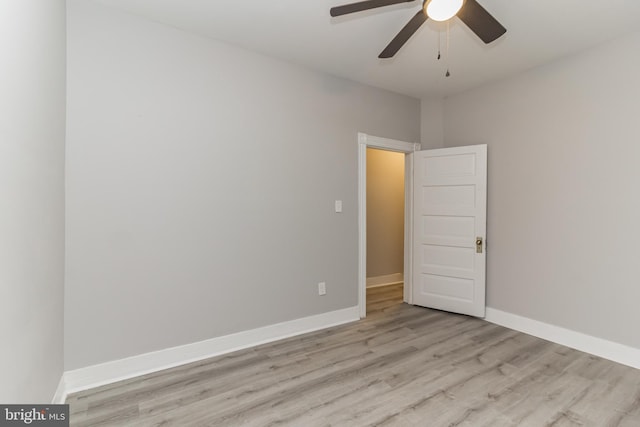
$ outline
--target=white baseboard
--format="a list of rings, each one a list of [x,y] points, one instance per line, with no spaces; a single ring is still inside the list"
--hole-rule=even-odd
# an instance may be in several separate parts
[[[640,369],[640,349],[588,335],[578,332],[499,310],[487,307],[485,320],[512,329],[588,353],[625,365]]]
[[[62,404],[65,402],[67,394],[66,389],[65,383],[64,374],[63,374],[60,379],[58,386],[54,395],[51,403],[54,404]]]
[[[394,273],[392,274],[384,275],[380,276],[368,277],[366,279],[366,287],[369,288],[373,287],[384,286],[393,284],[402,283],[404,280],[403,273]]]
[[[65,372],[61,381],[62,391],[56,393],[56,399],[65,400],[68,394],[139,376],[243,349],[270,342],[351,322],[360,320],[358,306],[348,308],[280,323],[185,345],[139,355]]]

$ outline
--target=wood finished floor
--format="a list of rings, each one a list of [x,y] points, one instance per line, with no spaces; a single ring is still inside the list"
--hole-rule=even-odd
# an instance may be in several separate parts
[[[67,400],[70,405],[72,426],[441,426],[499,427],[504,426],[557,426],[640,427],[640,371],[477,319],[401,304],[401,286],[370,289],[368,293],[368,316],[365,320],[245,350],[71,395]]]

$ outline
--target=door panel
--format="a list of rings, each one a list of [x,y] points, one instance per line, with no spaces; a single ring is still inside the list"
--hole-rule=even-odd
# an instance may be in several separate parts
[[[422,275],[421,292],[427,294],[440,301],[441,303],[446,304],[448,299],[452,299],[466,301],[473,301],[474,295],[474,288],[473,280],[446,276],[442,276],[427,274]]]
[[[437,185],[433,184],[422,188],[422,203],[425,213],[434,214],[438,212],[449,213],[456,213],[461,208],[473,209],[475,206],[475,186],[471,185]]]
[[[481,317],[485,315],[485,274],[486,252],[483,244],[486,239],[486,145],[419,151],[414,153],[414,196],[413,297],[413,304]],[[478,237],[483,239],[482,252],[477,252],[476,241]]]
[[[473,275],[474,271],[475,258],[475,254],[472,248],[437,245],[423,245],[423,265],[429,266],[434,270],[439,269],[441,271],[465,275]]]
[[[469,240],[475,238],[475,217],[461,216],[426,215],[422,217],[422,238],[429,240],[433,244],[447,246],[464,246]]]

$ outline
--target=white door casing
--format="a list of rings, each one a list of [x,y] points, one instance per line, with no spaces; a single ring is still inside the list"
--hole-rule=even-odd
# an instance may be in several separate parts
[[[366,209],[366,153],[367,147],[410,154],[420,149],[420,144],[378,137],[358,132],[358,197],[359,249],[358,282],[358,302],[361,319],[366,317],[366,220],[367,216]],[[412,304],[411,298],[412,294],[411,290],[412,234],[413,220],[412,222],[413,209],[411,204],[413,196],[412,185],[413,177],[411,156],[405,156],[405,243],[404,266],[404,301]]]
[[[487,145],[468,146],[420,151],[414,152],[413,213],[413,239],[412,304],[480,317],[485,316],[486,221],[487,165]],[[478,238],[483,239],[478,253]]]

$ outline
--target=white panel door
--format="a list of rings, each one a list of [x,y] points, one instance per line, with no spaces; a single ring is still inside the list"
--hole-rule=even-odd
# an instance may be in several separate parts
[[[470,146],[420,151],[414,153],[413,278],[412,304],[481,317],[485,316],[485,270],[487,151],[487,145]]]

